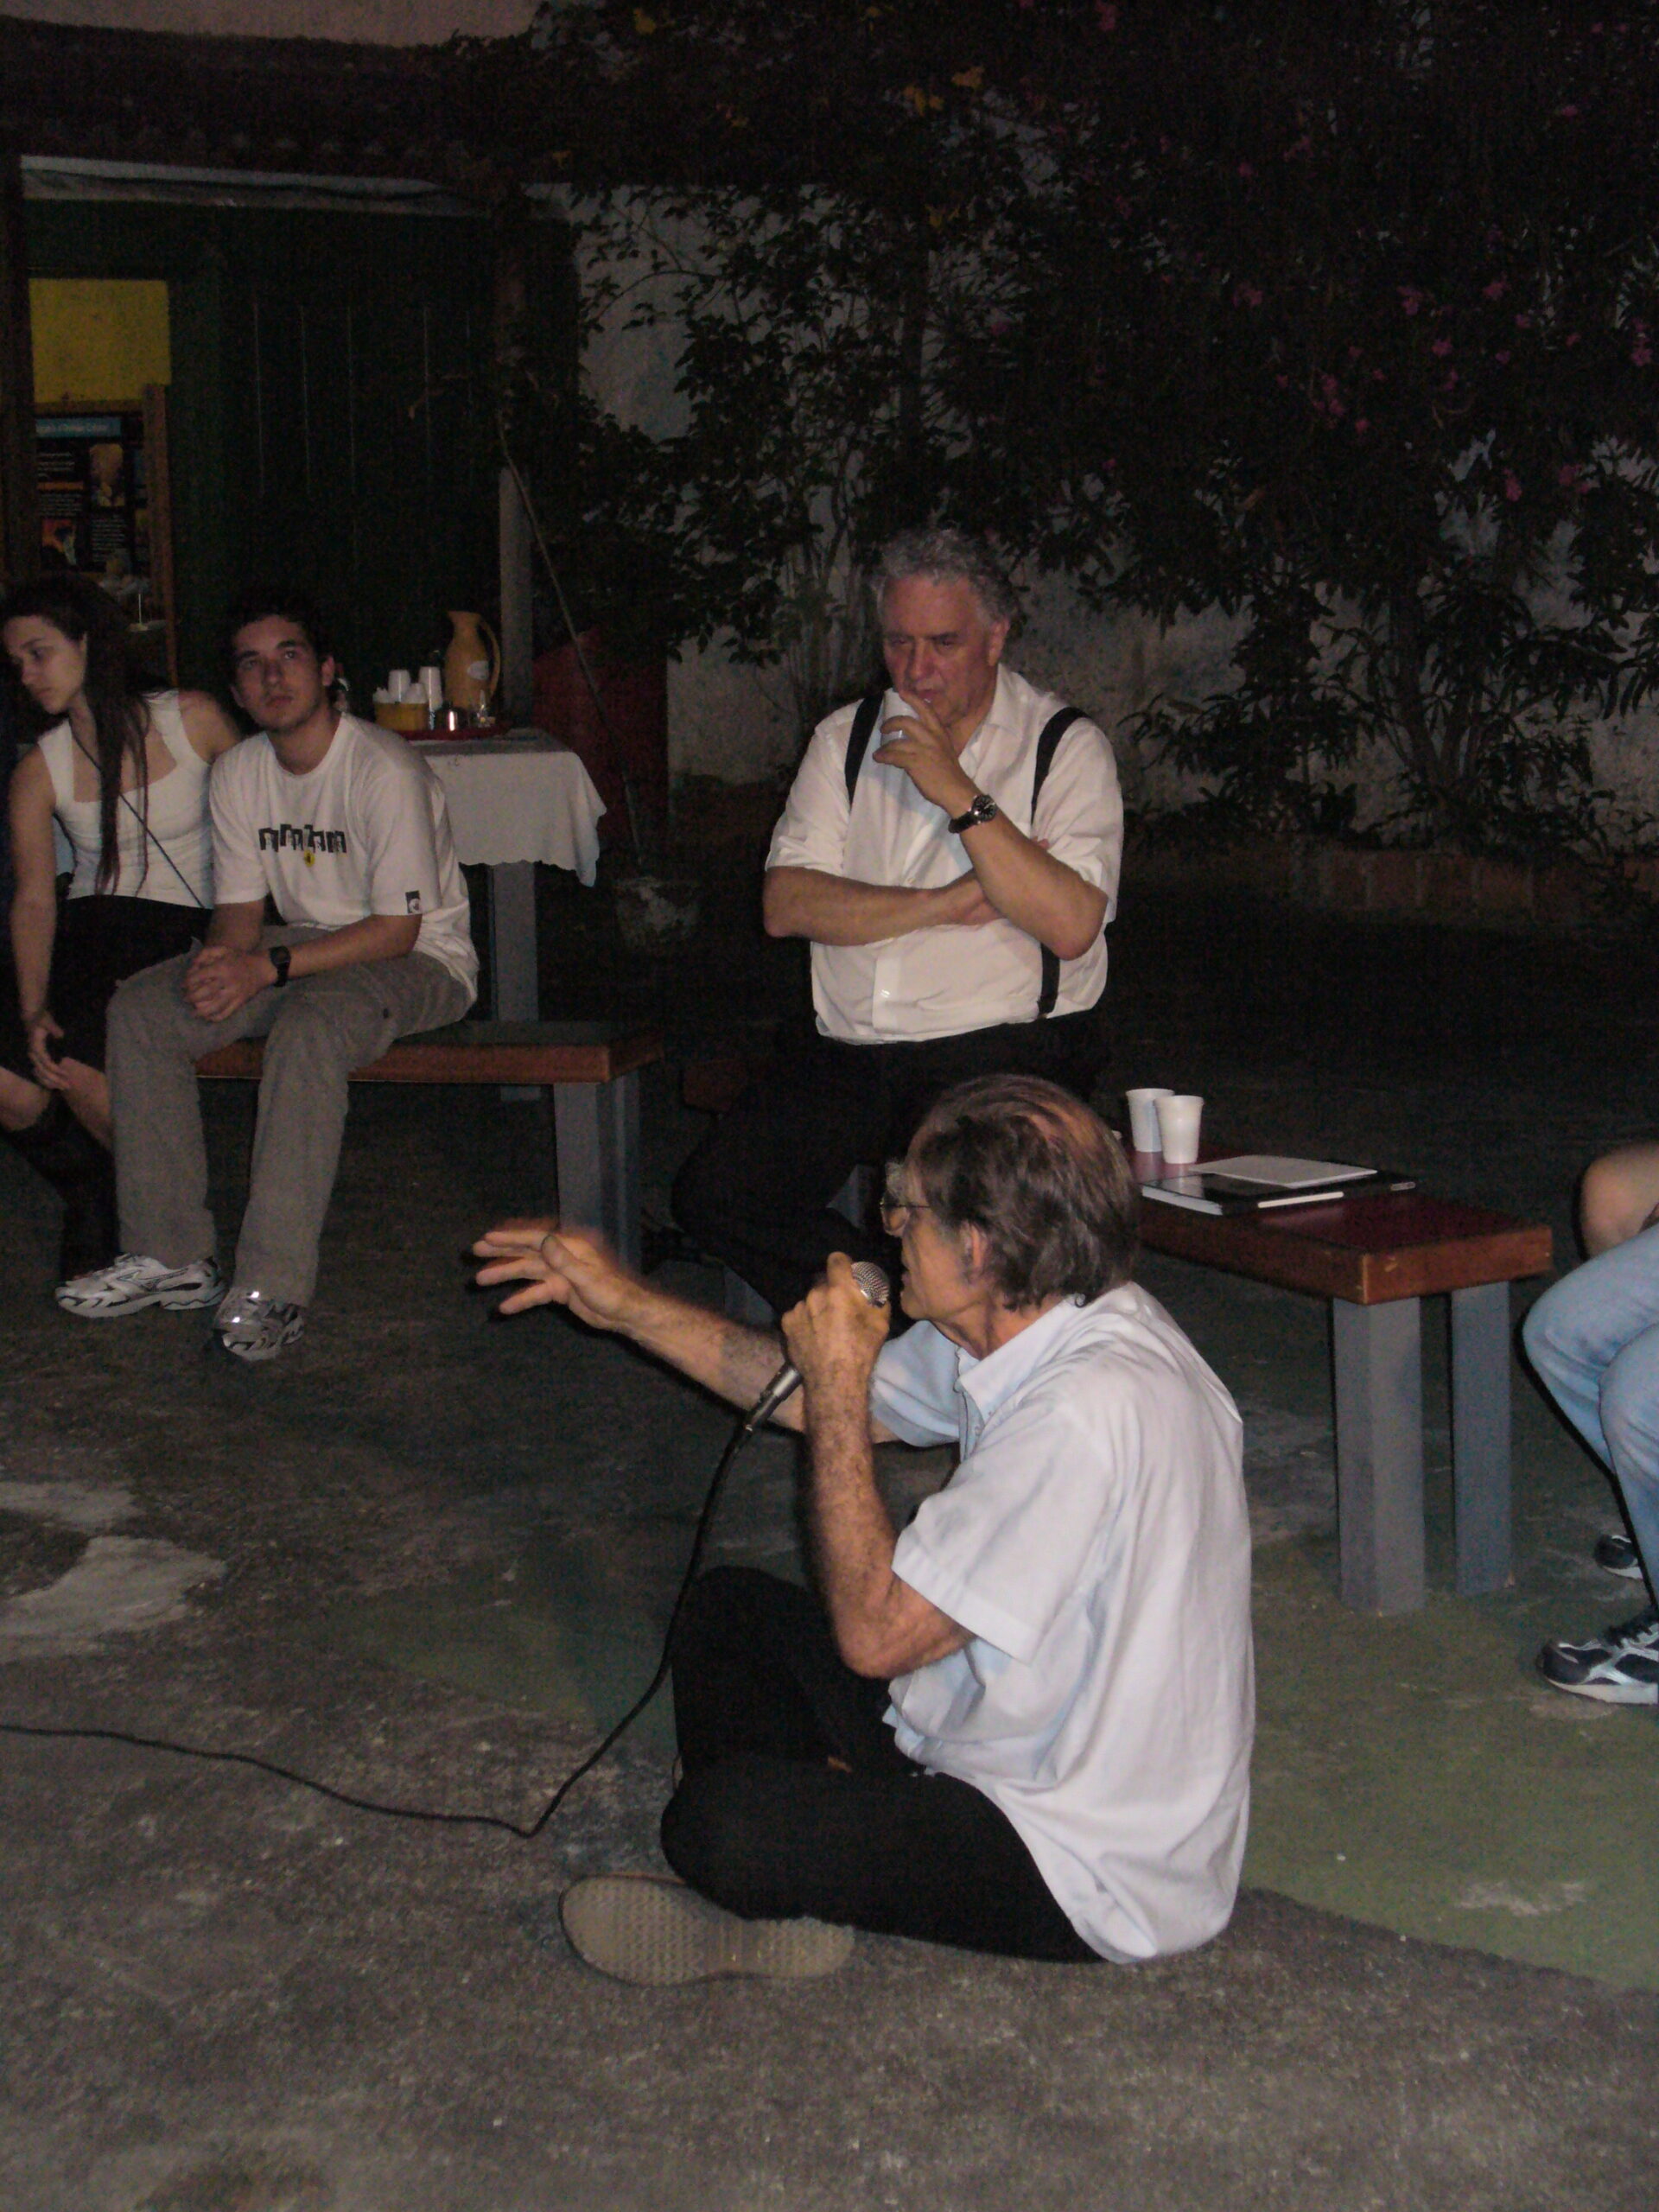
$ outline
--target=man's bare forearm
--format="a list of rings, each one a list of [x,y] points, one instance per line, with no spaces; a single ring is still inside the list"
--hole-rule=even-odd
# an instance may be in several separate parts
[[[876,1434],[855,1390],[812,1389],[806,1398],[805,1420],[811,1463],[808,1503],[817,1577],[840,1655],[855,1672],[870,1678],[891,1677],[941,1658],[967,1643],[967,1633],[893,1573],[896,1533],[874,1479],[872,1446]]]
[[[289,973],[295,978],[337,970],[351,966],[403,957],[416,949],[421,925],[419,917],[371,915],[293,945]]]
[[[887,887],[834,876],[822,870],[790,866],[769,869],[764,888],[764,919],[768,935],[804,938],[828,945],[857,945],[877,943],[957,920],[962,896],[954,885],[938,889]]]
[[[746,1409],[755,1402],[784,1362],[785,1355],[778,1335],[749,1327],[641,1282],[614,1324],[619,1333],[731,1404]],[[797,1431],[803,1426],[799,1395],[791,1399],[772,1417],[778,1425]]]
[[[264,902],[238,902],[216,906],[207,930],[205,942],[207,946],[248,954],[258,949],[263,933]]]
[[[1108,903],[1105,894],[1020,830],[1005,815],[969,828],[963,833],[963,843],[988,901],[1006,918],[1062,958],[1077,958],[1089,950],[1103,925]]]

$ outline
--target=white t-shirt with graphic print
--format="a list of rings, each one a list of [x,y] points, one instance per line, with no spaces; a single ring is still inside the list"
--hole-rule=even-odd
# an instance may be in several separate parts
[[[468,927],[468,899],[454,851],[442,788],[428,766],[395,734],[343,715],[323,760],[303,776],[283,768],[269,738],[260,734],[234,747],[214,763],[210,789],[216,901],[247,905],[270,894],[283,921],[338,929],[372,916],[421,916],[416,950],[436,961],[471,991],[476,988],[477,958]]]

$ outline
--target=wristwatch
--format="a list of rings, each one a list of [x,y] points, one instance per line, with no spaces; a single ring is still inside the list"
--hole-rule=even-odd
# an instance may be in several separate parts
[[[952,834],[959,835],[969,827],[981,825],[997,818],[1000,810],[995,799],[986,793],[978,792],[965,812],[948,821],[948,828]]]
[[[276,970],[274,988],[280,988],[288,985],[291,957],[291,948],[284,944],[277,944],[266,948],[266,956]]]

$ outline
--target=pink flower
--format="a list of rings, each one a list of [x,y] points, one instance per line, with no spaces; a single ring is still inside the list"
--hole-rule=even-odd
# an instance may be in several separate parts
[[[1259,308],[1263,302],[1264,295],[1260,289],[1251,285],[1241,283],[1235,289],[1233,296],[1235,304],[1243,304],[1253,308]]]
[[[1533,327],[1534,319],[1530,314],[1522,313],[1515,316],[1515,327],[1521,329],[1528,329]]]
[[[1580,342],[1580,334],[1574,332],[1567,334],[1563,341],[1564,346],[1569,348],[1576,346]]]
[[[1633,365],[1644,367],[1650,365],[1653,358],[1649,340],[1643,335],[1638,339],[1631,349],[1630,357]]]
[[[1356,418],[1353,428],[1357,435],[1362,436],[1366,434],[1370,427],[1368,418],[1362,416]]]
[[[1117,27],[1117,8],[1110,0],[1096,0],[1096,10],[1100,30],[1106,35],[1114,32]]]
[[[1507,279],[1498,278],[1487,284],[1483,289],[1483,296],[1488,300],[1495,302],[1502,297],[1508,289]]]
[[[1580,109],[1576,104],[1566,104],[1558,108],[1556,114],[1562,118],[1574,118],[1580,114]]]
[[[1507,365],[1512,357],[1508,349],[1497,352],[1493,358],[1499,365]]]
[[[1398,289],[1403,314],[1413,317],[1419,312],[1423,302],[1424,296],[1421,290],[1414,287],[1402,286]]]
[[[1253,177],[1255,172],[1252,165],[1248,162],[1241,162],[1237,166],[1237,174],[1241,178],[1247,179]]]
[[[1567,464],[1561,467],[1558,471],[1557,483],[1564,489],[1573,489],[1580,480],[1580,470],[1576,465]]]
[[[1455,389],[1459,380],[1457,370],[1449,370],[1442,380],[1440,389],[1448,392]]]
[[[1510,503],[1517,501],[1522,497],[1522,488],[1520,480],[1512,470],[1505,470],[1503,483],[1503,496]]]
[[[1437,357],[1443,358],[1450,355],[1453,349],[1452,340],[1443,338],[1433,342],[1430,349],[1432,353]]]

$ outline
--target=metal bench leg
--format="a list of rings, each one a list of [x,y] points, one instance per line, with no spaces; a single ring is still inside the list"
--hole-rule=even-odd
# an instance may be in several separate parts
[[[556,1147],[561,1217],[599,1230],[627,1264],[637,1267],[640,1261],[639,1094],[638,1073],[628,1073],[607,1083],[570,1083],[553,1086]]]
[[[494,1019],[502,1021],[536,1021],[540,1018],[534,867],[531,861],[492,865],[488,874],[488,908]],[[499,1094],[504,1103],[535,1100],[537,1087],[503,1086]]]
[[[1455,1516],[1455,1586],[1459,1595],[1478,1595],[1502,1588],[1510,1579],[1511,1534],[1510,1478],[1510,1327],[1509,1285],[1498,1282],[1451,1293],[1452,1443]]]
[[[1424,1595],[1423,1462],[1420,1300],[1402,1300],[1365,1307],[1340,1299],[1332,1300],[1335,1380],[1336,1449],[1342,1597],[1358,1611],[1389,1613],[1421,1606]]]

